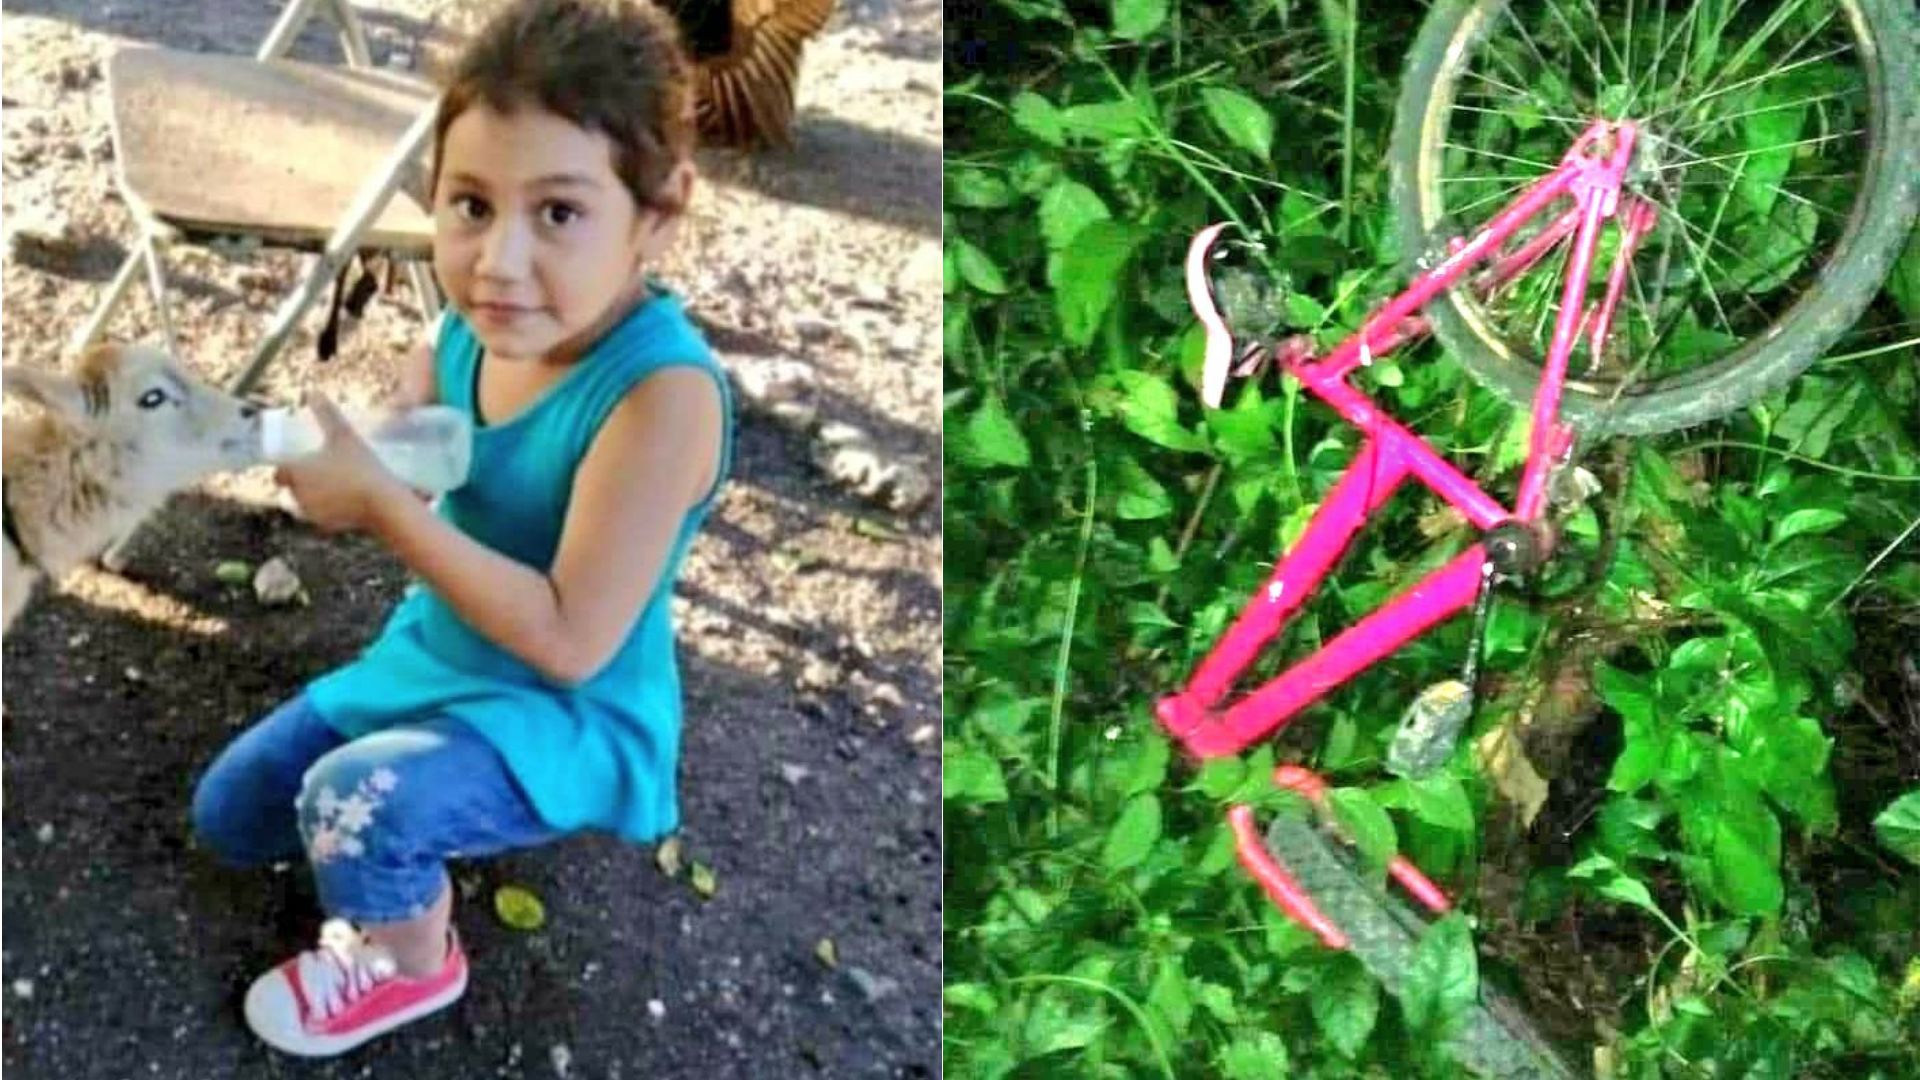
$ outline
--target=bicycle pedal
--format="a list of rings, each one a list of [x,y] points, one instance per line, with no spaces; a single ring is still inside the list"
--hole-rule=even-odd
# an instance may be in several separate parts
[[[1603,486],[1593,473],[1579,465],[1565,465],[1553,471],[1548,482],[1549,502],[1560,512],[1578,511],[1593,495],[1600,493]]]
[[[1458,680],[1445,680],[1425,688],[1406,709],[1389,749],[1386,764],[1389,771],[1404,778],[1416,779],[1432,774],[1450,757],[1472,712],[1473,694],[1467,684]]]

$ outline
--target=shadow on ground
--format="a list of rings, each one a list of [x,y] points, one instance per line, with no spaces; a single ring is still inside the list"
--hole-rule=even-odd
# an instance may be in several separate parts
[[[6,1068],[34,1078],[360,1076],[440,1078],[556,1074],[547,1058],[564,1052],[574,1077],[936,1076],[938,839],[930,802],[938,763],[899,740],[872,739],[853,702],[832,695],[801,706],[782,682],[689,654],[685,666],[689,721],[682,775],[686,854],[714,868],[720,887],[711,901],[657,870],[650,850],[592,836],[484,863],[454,864],[475,978],[466,998],[446,1014],[328,1064],[282,1059],[254,1042],[237,1013],[243,988],[261,969],[310,944],[320,916],[303,869],[231,871],[192,846],[186,819],[193,782],[226,741],[313,675],[352,657],[403,588],[402,569],[366,541],[324,539],[276,512],[194,494],[179,499],[144,533],[125,578],[85,571],[69,592],[41,596],[6,641],[5,840]],[[215,561],[281,551],[295,563],[316,601],[310,608],[267,610],[209,573]],[[494,888],[512,881],[543,897],[550,921],[535,934],[507,930],[489,910]],[[820,938],[834,939],[844,967],[831,971],[813,956]],[[880,976],[863,990],[849,966]]]

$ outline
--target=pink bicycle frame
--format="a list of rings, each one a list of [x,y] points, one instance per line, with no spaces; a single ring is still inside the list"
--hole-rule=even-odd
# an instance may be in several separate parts
[[[1274,351],[1279,364],[1367,436],[1351,464],[1312,517],[1306,531],[1180,691],[1161,699],[1156,710],[1160,724],[1192,753],[1203,759],[1236,753],[1280,728],[1300,710],[1443,620],[1474,603],[1486,562],[1485,545],[1477,543],[1265,685],[1223,708],[1236,680],[1306,601],[1366,520],[1410,475],[1421,481],[1483,531],[1510,521],[1533,525],[1544,511],[1549,472],[1571,449],[1572,432],[1558,417],[1569,358],[1580,335],[1589,332],[1596,356],[1611,326],[1631,255],[1654,221],[1652,206],[1632,198],[1622,210],[1621,195],[1637,132],[1633,123],[1599,121],[1580,136],[1555,170],[1540,179],[1470,239],[1454,241],[1445,259],[1423,274],[1323,359],[1312,358],[1310,343],[1294,338]],[[1533,265],[1571,232],[1574,244],[1556,323],[1532,411],[1531,443],[1514,507],[1510,512],[1418,436],[1388,416],[1346,379],[1355,370],[1428,331],[1417,311],[1486,259],[1495,263],[1471,286],[1495,291]],[[1212,226],[1194,239],[1186,265],[1188,293],[1208,335],[1203,394],[1217,407],[1234,346],[1206,286],[1204,258],[1221,226]],[[1586,302],[1601,226],[1618,216],[1622,242],[1602,300]],[[1575,201],[1547,229],[1504,256],[1500,249],[1524,225],[1563,197]]]

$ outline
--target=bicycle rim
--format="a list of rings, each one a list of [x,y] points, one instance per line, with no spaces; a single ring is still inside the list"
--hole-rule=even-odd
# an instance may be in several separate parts
[[[1589,429],[1660,430],[1726,413],[1796,372],[1851,322],[1872,295],[1911,215],[1912,179],[1890,173],[1913,154],[1908,89],[1889,85],[1887,45],[1895,45],[1910,74],[1910,43],[1881,40],[1893,13],[1867,10],[1876,0],[1706,0],[1692,5],[1641,0],[1481,0],[1435,16],[1452,19],[1416,104],[1411,84],[1403,108],[1396,185],[1428,246],[1476,227],[1559,162],[1567,146],[1594,119],[1632,120],[1641,128],[1627,189],[1656,208],[1658,222],[1627,266],[1627,283],[1606,348],[1597,356],[1584,338],[1574,348],[1566,396],[1569,415]],[[1531,395],[1559,309],[1570,238],[1509,287],[1484,300],[1458,288],[1437,304],[1436,331],[1481,377],[1517,400]],[[1617,254],[1618,231],[1608,229],[1596,258],[1588,299],[1599,299]]]

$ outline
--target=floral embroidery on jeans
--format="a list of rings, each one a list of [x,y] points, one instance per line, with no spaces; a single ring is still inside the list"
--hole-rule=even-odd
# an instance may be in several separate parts
[[[357,785],[351,794],[343,798],[329,785],[323,785],[313,801],[318,820],[308,843],[310,859],[316,864],[326,862],[338,856],[358,857],[365,853],[365,844],[360,835],[372,825],[375,813],[385,803],[385,796],[397,788],[400,779],[392,769],[384,765],[375,769]]]

